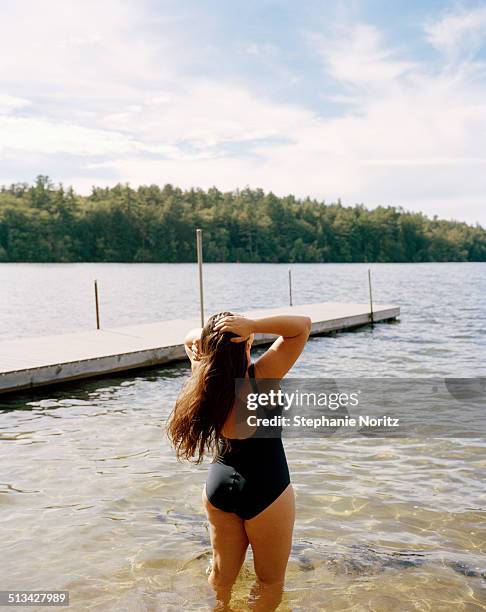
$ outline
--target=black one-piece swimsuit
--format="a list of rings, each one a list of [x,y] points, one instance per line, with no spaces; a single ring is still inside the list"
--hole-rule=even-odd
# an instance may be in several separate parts
[[[235,513],[244,520],[248,520],[256,516],[277,499],[290,483],[290,477],[286,458],[281,436],[276,437],[251,437],[244,439],[231,439],[229,449],[225,452],[216,456],[214,461],[210,466],[206,484],[206,495],[209,501],[216,507],[227,512]],[[250,364],[248,371],[253,390],[258,393],[254,376],[254,364]],[[272,414],[278,414],[276,410]]]

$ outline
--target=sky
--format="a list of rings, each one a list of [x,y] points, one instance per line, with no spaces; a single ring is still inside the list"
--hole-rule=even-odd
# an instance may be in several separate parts
[[[43,0],[0,0],[0,184],[31,182],[41,173],[86,195],[93,185],[172,183],[183,188],[215,186],[224,191],[249,186],[275,192],[352,205],[362,203],[369,208],[391,205],[442,217],[486,225],[486,1],[386,0],[313,1],[277,0]]]

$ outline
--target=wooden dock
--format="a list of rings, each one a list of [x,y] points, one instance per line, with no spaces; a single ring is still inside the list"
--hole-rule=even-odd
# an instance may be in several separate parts
[[[138,368],[170,363],[185,358],[183,340],[188,330],[200,326],[199,318],[167,321],[129,326],[13,340],[0,342],[0,393],[29,389],[40,386],[113,373]],[[319,303],[306,305],[249,311],[242,314],[253,318],[281,314],[302,314],[312,317],[312,335],[328,333],[370,324],[369,304]],[[394,319],[400,315],[399,307],[392,305],[373,305],[373,317],[375,322]],[[258,334],[255,338],[255,344],[268,344],[275,336]]]

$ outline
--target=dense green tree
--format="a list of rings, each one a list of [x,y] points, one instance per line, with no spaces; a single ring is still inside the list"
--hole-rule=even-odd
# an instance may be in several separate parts
[[[33,185],[21,183],[0,187],[0,262],[31,261],[189,262],[195,260],[195,229],[200,226],[204,231],[204,256],[206,261],[222,262],[402,262],[449,261],[486,261],[486,230],[480,226],[470,226],[465,223],[441,220],[390,206],[368,210],[362,204],[345,208],[340,201],[330,204],[308,198],[300,200],[291,195],[284,197],[249,188],[224,193],[214,187],[206,191],[199,189],[182,190],[169,184],[161,188],[156,185],[142,186],[137,189],[121,183],[112,188],[93,187],[90,196],[79,196],[72,189],[54,185],[47,176],[38,176]]]

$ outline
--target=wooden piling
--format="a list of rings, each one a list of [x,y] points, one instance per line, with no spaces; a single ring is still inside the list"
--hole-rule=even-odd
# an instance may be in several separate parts
[[[368,277],[369,291],[370,311],[370,321],[372,327],[374,324],[373,300],[372,295],[371,271],[368,267]]]
[[[200,303],[200,315],[201,327],[204,327],[205,322],[204,315],[204,305],[203,282],[203,275],[202,266],[203,262],[202,239],[202,229],[196,229],[197,254],[199,274],[199,281]]]
[[[97,328],[99,331],[100,327],[99,304],[98,289],[97,280],[94,281],[95,298],[96,316],[96,320]]]
[[[290,267],[288,271],[289,281],[289,305],[291,306],[293,305],[292,292],[292,275]]]

